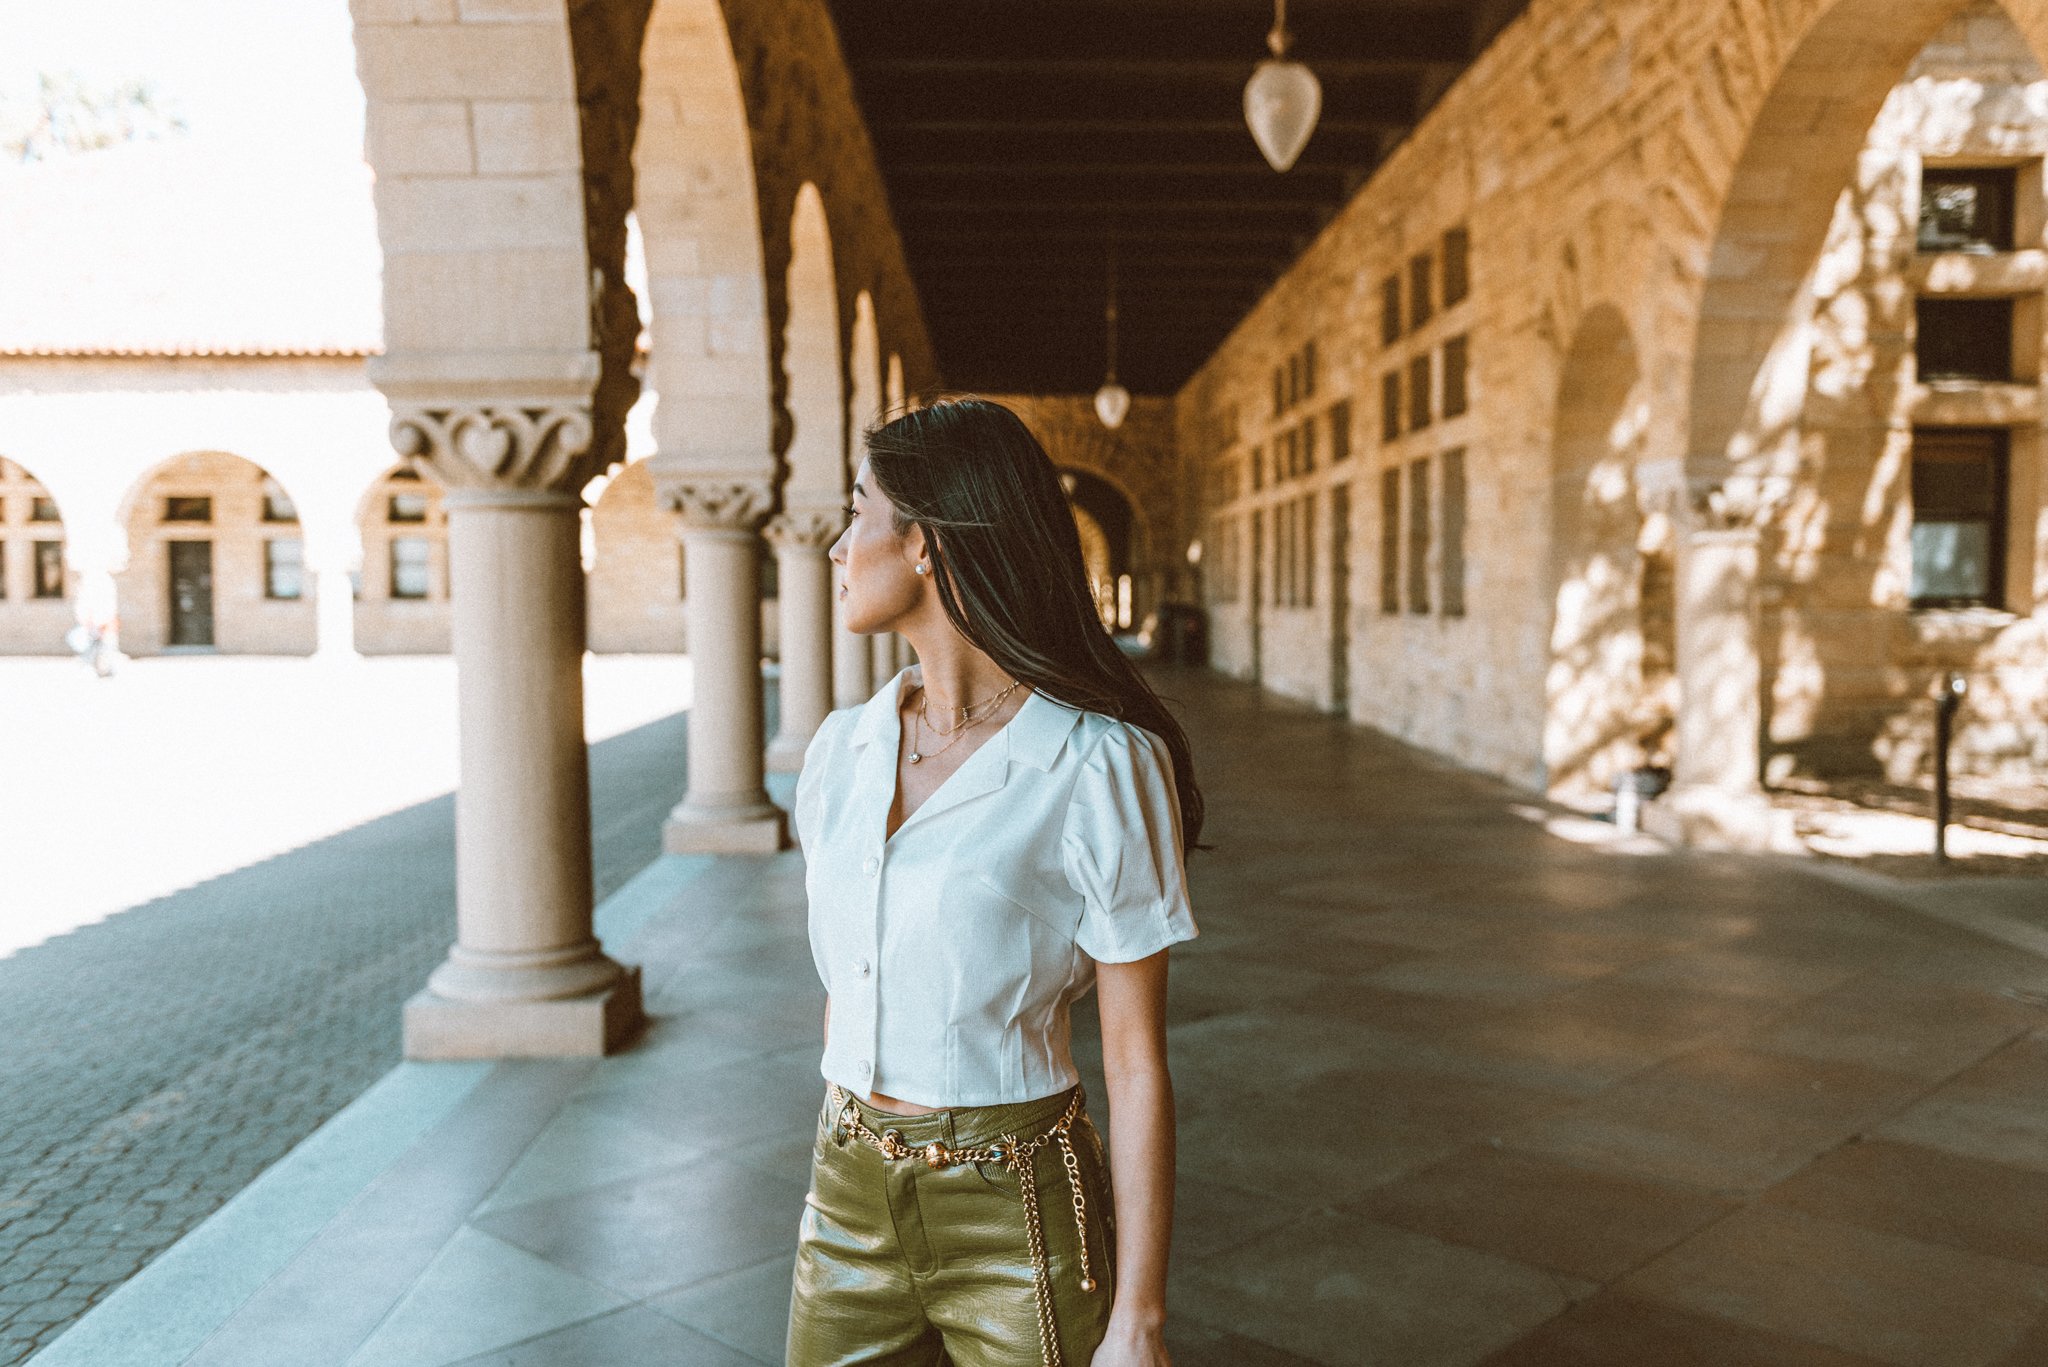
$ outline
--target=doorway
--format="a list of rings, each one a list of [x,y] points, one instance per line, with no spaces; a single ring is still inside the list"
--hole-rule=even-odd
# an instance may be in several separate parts
[[[1253,509],[1251,516],[1251,561],[1249,583],[1249,632],[1250,680],[1259,684],[1263,679],[1262,620],[1262,600],[1264,589],[1264,509]]]
[[[1338,483],[1331,487],[1330,532],[1332,582],[1329,595],[1331,618],[1330,635],[1330,667],[1331,709],[1341,715],[1349,715],[1350,585],[1349,554],[1351,513],[1349,484]]]
[[[213,586],[213,546],[211,540],[175,540],[168,542],[170,629],[168,644],[175,647],[210,647],[215,645]]]

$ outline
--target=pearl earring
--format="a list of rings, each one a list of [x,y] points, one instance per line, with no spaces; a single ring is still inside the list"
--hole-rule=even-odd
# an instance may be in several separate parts
[[[924,575],[929,573],[928,565],[921,563],[914,566],[915,572],[920,575]]]

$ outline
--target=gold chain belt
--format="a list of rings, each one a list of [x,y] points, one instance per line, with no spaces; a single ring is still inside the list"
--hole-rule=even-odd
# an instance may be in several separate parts
[[[838,1115],[834,1130],[851,1134],[890,1160],[918,1158],[935,1170],[957,1165],[989,1162],[998,1164],[1017,1176],[1025,1215],[1027,1245],[1032,1262],[1044,1367],[1064,1367],[1053,1308],[1051,1276],[1043,1236],[1033,1158],[1050,1141],[1058,1146],[1069,1183],[1079,1240],[1080,1289],[1093,1294],[1098,1284],[1091,1273],[1085,1199],[1070,1130],[1081,1111],[1083,1097],[1078,1088],[1063,1114],[1049,1129],[1027,1141],[1008,1133],[992,1144],[956,1149],[936,1140],[920,1147],[906,1145],[899,1130],[890,1127],[877,1134],[861,1119],[857,1103],[833,1083],[829,1091]]]

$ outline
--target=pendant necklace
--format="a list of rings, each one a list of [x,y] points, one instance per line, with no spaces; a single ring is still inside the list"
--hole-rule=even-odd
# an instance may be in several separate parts
[[[1022,685],[1014,679],[1008,686],[989,698],[972,702],[963,707],[946,709],[960,714],[961,719],[949,732],[929,723],[927,708],[929,694],[920,683],[920,698],[913,728],[913,742],[908,761],[914,765],[942,753],[956,743],[961,734],[991,717],[1009,694]],[[951,737],[937,750],[926,752],[921,749],[921,731],[928,727],[941,736]],[[978,709],[987,708],[979,718],[971,715]]]

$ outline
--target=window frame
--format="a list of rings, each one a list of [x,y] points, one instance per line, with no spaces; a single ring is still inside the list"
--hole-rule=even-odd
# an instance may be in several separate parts
[[[1469,379],[1470,354],[1469,347],[1469,334],[1462,333],[1444,340],[1441,372],[1441,393],[1440,408],[1442,417],[1446,420],[1465,415],[1470,409]],[[1454,356],[1458,364],[1453,365]]]
[[[387,597],[393,600],[414,602],[430,600],[433,596],[433,541],[420,535],[389,538],[387,553],[387,565],[389,576],[387,583]],[[419,592],[401,591],[401,547],[418,546],[422,552],[419,564],[423,577]]]
[[[302,538],[292,537],[264,538],[264,596],[267,601],[294,602],[304,600],[304,544]],[[278,556],[280,546],[292,546],[295,559],[290,568],[295,576],[291,593],[277,592],[277,577],[279,569],[284,567]]]
[[[1380,478],[1380,564],[1379,568],[1380,608],[1382,616],[1398,616],[1401,611],[1401,550],[1403,542],[1404,506],[1402,491],[1403,468],[1399,463],[1382,467]]]
[[[1432,536],[1430,478],[1431,456],[1421,456],[1408,462],[1408,544],[1406,550],[1408,562],[1408,612],[1412,615],[1427,615],[1432,611],[1429,577],[1429,554]]]
[[[1434,255],[1430,250],[1411,255],[1408,266],[1409,324],[1408,332],[1412,333],[1422,328],[1434,317],[1436,312],[1433,299]]]
[[[1466,447],[1455,447],[1440,453],[1440,483],[1439,588],[1441,616],[1448,618],[1464,618],[1467,610],[1465,587],[1466,562],[1465,543],[1469,514],[1469,492]]]
[[[1468,225],[1461,224],[1445,230],[1440,244],[1441,260],[1441,306],[1447,311],[1470,297],[1470,235]]]
[[[2015,378],[2018,300],[2010,296],[1956,296],[1923,294],[1915,297],[1914,361],[1916,378],[1923,383],[2013,383]],[[1952,339],[1984,336],[1988,334],[2003,337],[2002,363],[1989,370],[1936,370],[1929,366],[1929,346],[1949,343]],[[2002,313],[2003,327],[1993,326],[1990,314]],[[1947,321],[1939,321],[1942,314],[1948,314]],[[1937,325],[1929,327],[1931,316]]]
[[[2017,244],[2017,211],[2019,202],[2020,176],[2018,166],[1927,165],[1923,163],[1915,226],[1915,251],[1921,254],[1961,253],[1978,254],[2011,253]],[[1927,234],[1930,183],[1945,182],[1957,184],[1974,182],[1995,187],[2002,198],[1995,232],[1985,237],[1948,240],[1937,238],[1930,244]]]
[[[1922,525],[1970,525],[1980,523],[1986,527],[1985,589],[1982,594],[1922,595],[1914,591],[1916,587],[1909,564],[1907,583],[1909,608],[1916,611],[1979,607],[2003,610],[2006,602],[2006,578],[2011,501],[2011,432],[2005,428],[1924,426],[1913,428],[1907,475],[1909,508],[1912,515],[1908,535]],[[1988,510],[1980,514],[1925,517],[1914,477],[1922,459],[1922,448],[1948,441],[1956,444],[1968,439],[1987,440],[1989,457],[1985,463],[1989,473]]]
[[[1425,350],[1410,358],[1407,369],[1408,433],[1426,430],[1433,423],[1433,355]]]
[[[61,540],[38,539],[31,542],[31,600],[51,601],[64,599],[67,595],[67,576],[63,552],[65,542]],[[54,564],[54,579],[46,578],[46,561]]]

